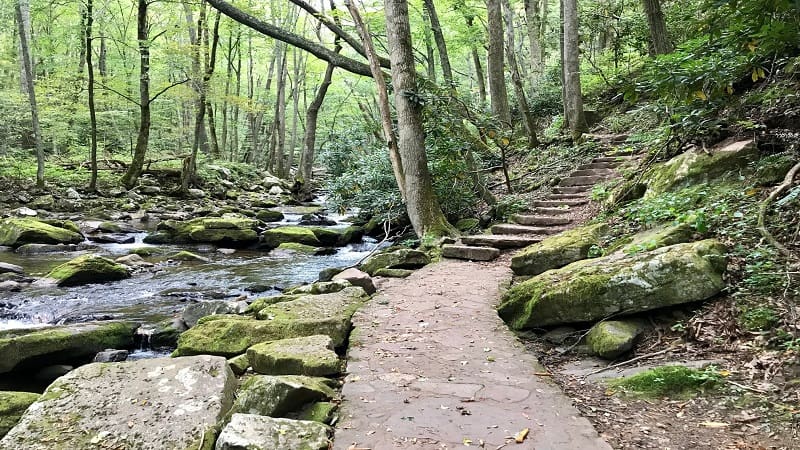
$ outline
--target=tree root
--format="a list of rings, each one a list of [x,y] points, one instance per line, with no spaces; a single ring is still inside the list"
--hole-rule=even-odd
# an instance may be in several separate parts
[[[792,260],[796,260],[797,256],[795,255],[779,242],[775,238],[766,227],[765,222],[767,211],[772,202],[786,189],[791,186],[798,171],[800,171],[800,162],[792,167],[786,175],[783,182],[773,190],[767,198],[760,204],[758,218],[757,227],[764,239],[784,256],[788,259]]]

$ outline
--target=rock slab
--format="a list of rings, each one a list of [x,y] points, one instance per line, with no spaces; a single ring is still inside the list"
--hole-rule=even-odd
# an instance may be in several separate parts
[[[167,358],[144,360],[127,363],[95,363],[83,366],[56,380],[28,410],[17,425],[0,441],[0,448],[36,450],[76,450],[104,448],[144,449],[210,449],[224,417],[233,402],[236,381],[223,358],[207,356],[171,359]]]
[[[579,227],[545,239],[522,250],[512,257],[511,267],[516,275],[537,275],[551,269],[559,268],[571,263],[587,258],[592,246],[599,245],[604,234],[608,232],[608,226],[602,223]]]
[[[330,448],[331,442],[329,438],[332,430],[327,426],[317,422],[275,418],[246,414],[234,414],[230,422],[220,435],[216,445],[216,450],[270,450],[281,449],[304,450],[326,450]]]
[[[329,400],[335,397],[337,393],[328,385],[333,381],[323,378],[300,376],[275,376],[255,375],[246,380],[237,394],[237,397],[231,411],[235,413],[242,413],[276,417],[283,416],[289,413],[299,411],[304,405],[320,401]]]
[[[500,256],[500,251],[498,249],[489,247],[480,247],[450,244],[442,245],[442,256],[446,258],[460,259],[476,261],[490,261],[495,259]]]
[[[272,341],[254,345],[247,350],[247,358],[255,372],[268,375],[296,375],[319,376],[330,376],[339,374],[342,369],[341,361],[333,350],[333,344],[331,338],[326,335],[315,335],[311,336]]]

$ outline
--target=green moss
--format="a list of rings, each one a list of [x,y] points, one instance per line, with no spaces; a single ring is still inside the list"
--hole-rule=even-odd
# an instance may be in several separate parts
[[[430,263],[430,258],[423,252],[416,250],[403,248],[376,254],[365,261],[360,269],[374,277],[379,269],[416,269]]]
[[[262,244],[269,248],[276,248],[282,243],[292,242],[317,247],[322,246],[322,244],[311,229],[297,226],[284,226],[265,231],[262,236]]]
[[[631,321],[604,321],[593,326],[585,338],[591,352],[603,358],[609,359],[613,359],[629,351],[632,347],[642,328],[638,323]]]
[[[345,245],[341,243],[344,239],[343,234],[345,230],[327,228],[321,227],[309,227],[318,240],[325,246],[334,246]]]
[[[721,377],[712,366],[703,370],[698,370],[678,365],[664,366],[648,370],[632,376],[611,381],[610,386],[623,390],[629,393],[650,397],[676,396],[681,397],[703,389],[710,388],[720,381]]]
[[[603,237],[608,233],[609,229],[605,223],[598,223],[575,228],[545,239],[540,242],[527,247],[512,257],[511,267],[516,275],[536,275],[551,269],[562,267],[570,263],[587,258],[593,246],[599,246]]]
[[[228,364],[232,371],[235,375],[240,376],[244,374],[250,366],[249,360],[246,354],[242,354],[228,360]]]
[[[55,244],[77,244],[84,241],[84,237],[79,233],[66,228],[54,226],[38,220],[30,218],[9,218],[0,220],[0,245],[16,247],[30,243]]]
[[[339,374],[342,369],[342,362],[332,348],[332,343],[330,337],[322,335],[285,339],[253,345],[247,351],[247,357],[254,371],[262,374],[275,375],[333,376]]]
[[[755,176],[759,185],[768,185],[775,184],[783,180],[785,176],[791,168],[797,161],[791,154],[779,154],[777,155],[771,155],[761,159],[756,165]]]
[[[168,256],[168,258],[176,261],[197,262],[209,262],[209,259],[188,251],[181,251],[174,254]]]
[[[298,415],[298,419],[301,420],[313,421],[330,425],[335,417],[338,409],[338,405],[330,402],[318,402],[312,404],[306,408]]]
[[[262,297],[255,300],[250,304],[245,312],[247,314],[254,314],[256,313],[265,307],[272,304],[277,303],[288,301],[295,300],[303,294],[292,295],[282,294],[274,296],[266,297]]]
[[[57,280],[58,286],[73,286],[77,285],[122,280],[131,276],[125,265],[118,264],[111,260],[97,255],[90,255],[83,255],[58,266],[51,270],[46,277]]]
[[[307,254],[313,254],[317,252],[319,248],[303,244],[291,242],[285,242],[280,244],[277,248],[279,250],[283,250],[290,251]]]
[[[262,221],[267,222],[276,222],[280,221],[284,219],[284,214],[279,211],[269,210],[265,209],[257,212],[256,214],[256,218]]]
[[[38,394],[26,392],[16,392],[4,391],[0,393],[0,438],[2,438],[10,429],[14,427],[28,407],[33,403],[39,399],[40,395]]]
[[[630,254],[648,251],[667,246],[691,241],[695,232],[690,224],[682,223],[675,225],[669,225],[657,226],[649,230],[644,231],[632,236],[625,237],[620,239],[609,247],[608,252],[619,250],[626,254]]]
[[[411,275],[415,271],[406,269],[396,269],[383,268],[376,270],[373,276],[381,277],[396,278],[406,278]]]

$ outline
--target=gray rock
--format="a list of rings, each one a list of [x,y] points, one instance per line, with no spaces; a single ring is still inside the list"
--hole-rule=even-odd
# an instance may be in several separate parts
[[[65,194],[68,199],[77,200],[79,200],[83,197],[73,188],[68,188]]]
[[[115,262],[121,264],[131,267],[137,268],[142,267],[151,267],[155,264],[145,261],[139,254],[130,254],[115,259]]]
[[[301,410],[305,404],[332,399],[337,394],[330,385],[331,381],[323,378],[300,376],[276,376],[256,375],[246,380],[237,394],[236,400],[232,408],[232,413],[243,413],[277,417],[283,416],[288,413]]]
[[[17,292],[21,290],[21,286],[19,282],[10,280],[0,281],[0,292]]]
[[[269,194],[274,195],[279,195],[283,194],[284,190],[279,186],[275,185],[277,186],[272,186],[269,190]]]
[[[9,430],[15,426],[29,406],[37,400],[40,396],[39,394],[23,392],[0,391],[0,438],[2,438]]]
[[[417,269],[430,263],[429,257],[423,252],[416,250],[402,248],[392,251],[377,254],[369,258],[362,264],[361,269],[365,272],[374,276],[379,269]]]
[[[130,235],[113,233],[115,234],[100,234],[92,235],[88,236],[88,239],[93,242],[102,243],[106,243],[127,244],[135,242],[135,237]]]
[[[351,285],[360,287],[364,289],[369,296],[376,292],[376,288],[372,279],[368,274],[355,268],[350,268],[333,276],[332,280],[343,280],[348,281]]]
[[[621,355],[631,350],[637,339],[644,329],[638,321],[604,321],[598,323],[593,326],[587,335],[586,340],[591,353],[606,359],[615,359]]]
[[[333,350],[333,344],[329,336],[321,335],[310,336],[272,341],[253,345],[247,351],[248,361],[255,372],[268,375],[296,375],[319,376],[331,376],[339,374],[342,369],[342,362]]]
[[[0,273],[11,273],[24,274],[24,269],[20,266],[8,263],[2,262],[0,262]]]
[[[152,186],[146,185],[144,186],[140,186],[138,189],[139,192],[146,195],[153,195],[161,193],[161,188],[157,186]]]
[[[16,215],[22,217],[33,217],[38,215],[38,212],[30,208],[26,207],[20,207],[13,211],[14,215]]]
[[[108,349],[103,351],[96,354],[92,362],[100,362],[104,363],[115,362],[120,362],[125,361],[128,357],[130,353],[126,350],[118,350]]]
[[[191,198],[200,199],[205,198],[206,194],[203,190],[199,189],[188,189],[188,193]]]
[[[272,450],[281,449],[304,450],[328,450],[332,444],[331,440],[332,430],[326,425],[317,422],[265,417],[256,415],[244,414],[234,414],[232,420],[223,430],[216,443],[216,450]]]
[[[177,449],[200,448],[201,441],[210,447],[233,400],[236,382],[224,358],[209,356],[198,356],[183,358],[147,359],[122,363],[96,363],[83,366],[56,380],[23,416],[19,423],[0,441],[0,448],[35,450],[67,449],[78,450],[104,448]]]
[[[500,256],[500,250],[495,248],[466,246],[462,245],[445,244],[441,247],[442,251],[442,257],[466,260],[479,261],[490,261],[495,259]]]
[[[186,325],[191,328],[197,324],[198,320],[209,315],[220,314],[236,314],[244,311],[240,304],[236,302],[225,301],[221,300],[203,301],[191,304],[186,307],[182,313],[181,318]]]

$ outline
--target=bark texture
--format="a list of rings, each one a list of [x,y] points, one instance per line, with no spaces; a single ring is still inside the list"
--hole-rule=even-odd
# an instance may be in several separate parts
[[[32,124],[32,130],[34,139],[37,162],[37,179],[36,183],[37,187],[44,187],[44,154],[43,145],[39,120],[37,100],[36,99],[29,37],[30,21],[29,5],[27,0],[19,0],[16,5],[16,18],[18,26],[20,45],[20,55],[22,70],[24,74],[24,89],[28,97],[31,114]]]
[[[564,33],[563,56],[565,106],[566,114],[573,139],[578,139],[588,129],[584,114],[581,88],[579,54],[579,40],[577,0],[563,0]]]
[[[648,50],[652,56],[669,53],[673,51],[673,46],[670,40],[666,25],[665,18],[661,7],[660,0],[642,0],[644,10],[646,15],[651,38],[651,44]]]
[[[486,0],[487,12],[487,24],[489,40],[487,64],[491,109],[494,116],[506,127],[511,126],[511,117],[504,75],[504,54],[503,21],[500,0]]]

